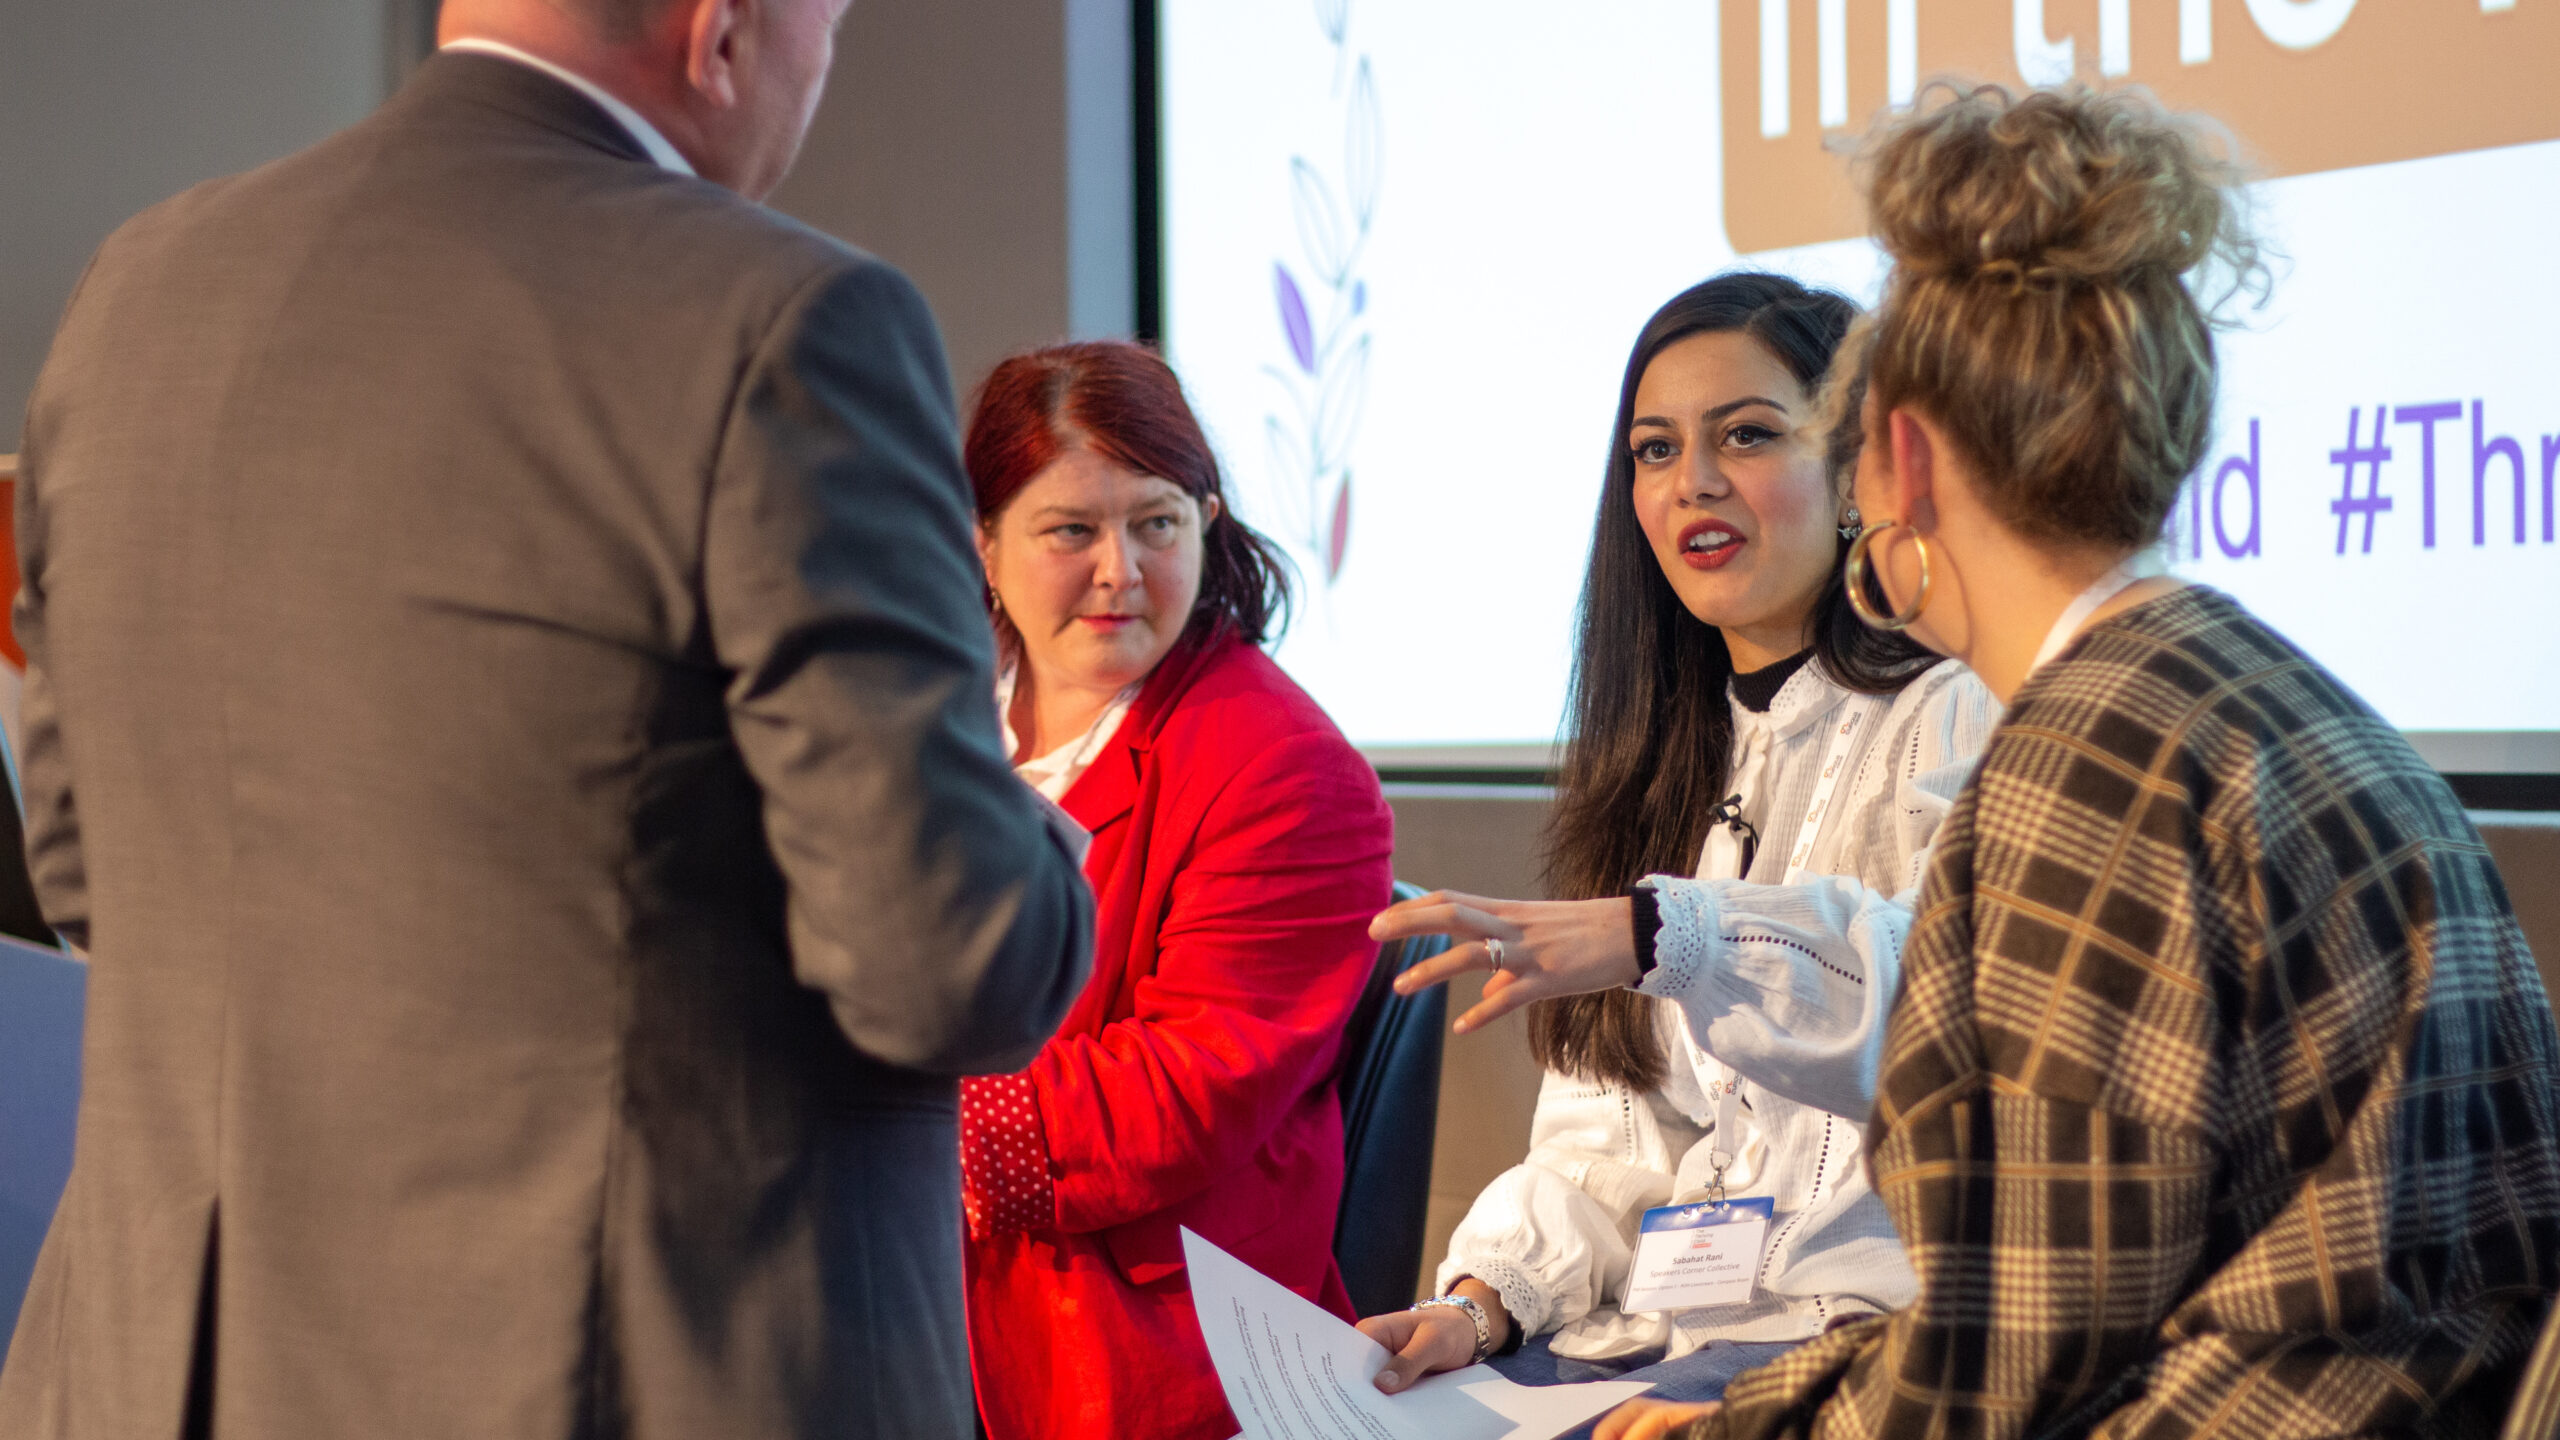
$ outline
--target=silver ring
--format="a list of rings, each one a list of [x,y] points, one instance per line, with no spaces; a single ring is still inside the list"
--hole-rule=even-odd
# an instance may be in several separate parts
[[[1505,971],[1504,943],[1499,938],[1487,937],[1483,942],[1487,948],[1492,971],[1499,973]]]

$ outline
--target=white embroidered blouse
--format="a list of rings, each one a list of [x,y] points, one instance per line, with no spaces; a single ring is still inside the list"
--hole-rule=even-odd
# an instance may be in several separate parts
[[[1972,673],[1951,660],[1935,666],[1896,696],[1865,696],[1839,688],[1809,663],[1786,682],[1765,714],[1734,704],[1733,788],[1761,841],[1743,881],[1740,846],[1722,826],[1711,833],[1697,878],[1653,877],[1661,918],[1654,969],[1638,988],[1653,997],[1668,1078],[1651,1093],[1548,1074],[1533,1118],[1530,1156],[1484,1190],[1456,1231],[1436,1282],[1442,1291],[1469,1274],[1497,1290],[1523,1335],[1556,1332],[1551,1349],[1575,1359],[1690,1353],[1712,1339],[1763,1341],[1807,1339],[1839,1318],[1900,1307],[1916,1297],[1916,1283],[1859,1155],[1904,938],[1929,839],[1969,776],[2001,711]],[[1618,1311],[1643,1210],[1705,1197],[1718,1151],[1731,1151],[1723,1182],[1730,1197],[1771,1196],[1775,1208],[1751,1301],[1634,1316]],[[1860,722],[1797,885],[1779,885],[1817,795],[1835,733],[1853,715]],[[1737,1086],[1735,1137],[1714,1137],[1716,1086]]]

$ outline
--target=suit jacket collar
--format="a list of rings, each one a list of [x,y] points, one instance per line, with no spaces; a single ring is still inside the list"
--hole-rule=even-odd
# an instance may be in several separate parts
[[[620,158],[658,168],[639,141],[606,111],[576,89],[534,68],[487,53],[440,52],[426,61],[403,90],[397,103],[433,107],[464,105],[494,110]]]
[[[663,169],[688,176],[698,175],[691,163],[646,116],[596,82],[560,64],[500,41],[478,36],[462,36],[444,43],[443,50],[490,54],[525,65],[567,85],[607,112],[621,129],[639,142],[644,152]]]
[[[1087,830],[1095,832],[1132,810],[1140,786],[1141,756],[1152,751],[1166,723],[1193,686],[1234,646],[1245,643],[1221,626],[1204,637],[1183,639],[1148,678],[1117,733],[1064,798],[1061,806]]]

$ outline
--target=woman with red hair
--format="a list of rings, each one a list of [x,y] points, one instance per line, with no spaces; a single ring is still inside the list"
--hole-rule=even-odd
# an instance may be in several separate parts
[[[1288,599],[1282,557],[1227,509],[1216,461],[1172,371],[1152,351],[1122,342],[1058,346],[1005,360],[981,386],[965,447],[1004,665],[998,696],[1017,771],[1093,834],[1084,869],[1098,896],[1094,977],[1060,1031],[1024,1073],[965,1082],[961,1116],[970,1326],[979,1401],[991,1440],[1231,1436],[1236,1432],[1193,1311],[1179,1233],[1186,1226],[1347,1320],[1353,1313],[1330,1251],[1344,1156],[1335,1078],[1342,1032],[1376,959],[1367,919],[1389,899],[1392,825],[1373,772],[1314,702],[1261,651]]]

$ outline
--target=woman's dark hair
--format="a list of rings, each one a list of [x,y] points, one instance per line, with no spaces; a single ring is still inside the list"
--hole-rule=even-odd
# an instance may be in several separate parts
[[[1857,311],[1849,299],[1773,274],[1738,271],[1702,282],[1670,300],[1645,324],[1626,363],[1579,613],[1579,641],[1567,709],[1570,725],[1556,804],[1547,834],[1549,888],[1564,899],[1621,895],[1646,874],[1692,874],[1715,806],[1726,794],[1732,726],[1726,683],[1733,667],[1720,631],[1692,616],[1673,590],[1637,520],[1632,503],[1634,468],[1627,438],[1637,389],[1648,366],[1668,346],[1696,334],[1739,332],[1760,342],[1814,398]],[[1659,1086],[1665,1071],[1649,1001],[1631,991],[1618,990],[1540,1002],[1529,1011],[1531,1053],[1548,1069],[1643,1090]],[[1849,610],[1837,560],[1813,612],[1814,660],[1834,682],[1876,695],[1898,691],[1938,658],[1908,640],[1869,629]],[[1855,463],[1854,422],[1833,432],[1825,463],[1836,487]]]
[[[1104,341],[1060,345],[1018,354],[999,363],[975,392],[963,459],[974,488],[979,523],[989,525],[1028,482],[1068,450],[1080,446],[1139,473],[1168,480],[1198,501],[1218,500],[1220,512],[1204,527],[1202,584],[1182,639],[1197,643],[1223,627],[1248,643],[1264,643],[1285,629],[1292,597],[1287,560],[1274,544],[1239,520],[1223,494],[1220,467],[1173,371],[1155,351],[1130,342]],[[1001,613],[994,616],[1000,634],[1013,641]]]

